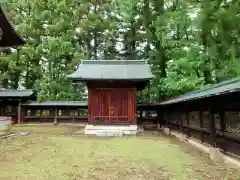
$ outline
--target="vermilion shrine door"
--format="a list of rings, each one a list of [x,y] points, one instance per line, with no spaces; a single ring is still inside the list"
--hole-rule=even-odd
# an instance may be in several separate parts
[[[92,97],[90,98],[91,100],[90,105],[94,104],[94,108],[93,106],[88,107],[91,109],[90,112],[91,113],[90,117],[93,123],[100,124],[131,124],[135,123],[135,113],[136,109],[135,102],[136,101],[134,89],[96,89],[91,92]],[[94,95],[95,97],[92,96]]]

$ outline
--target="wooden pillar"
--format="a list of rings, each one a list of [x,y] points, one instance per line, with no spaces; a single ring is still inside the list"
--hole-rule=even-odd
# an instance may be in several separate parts
[[[184,133],[183,126],[183,116],[181,114],[180,116],[181,112],[179,112],[179,117],[180,119],[179,118],[180,123],[179,121],[180,125],[180,129],[181,133]]]
[[[21,117],[22,123],[23,125],[25,118],[24,120],[25,116],[25,107],[23,106],[21,106]]]
[[[158,110],[156,111],[157,113],[157,125],[158,123],[161,127],[160,123],[161,124],[162,115],[162,111]]]
[[[22,123],[21,118],[21,112],[22,104],[21,100],[19,100],[18,107],[18,111],[17,116],[18,120],[18,124],[21,124]]]
[[[0,108],[0,116],[4,116],[4,108],[3,101],[1,101]]]
[[[226,127],[224,116],[224,111],[221,110],[219,113],[220,119],[220,124],[221,132],[223,135],[224,131],[225,133]]]
[[[73,112],[73,123],[75,123],[75,115],[76,109],[74,109]]]
[[[203,127],[203,112],[201,111],[199,111],[200,127],[202,130]],[[204,142],[204,131],[201,131],[201,142]]]
[[[141,110],[143,109],[139,110],[139,118],[137,118],[137,125],[141,125],[140,124],[142,118],[143,110]]]
[[[224,112],[223,110],[220,110],[219,114],[220,118],[220,126],[222,137],[224,138],[223,143],[223,147],[222,148],[225,153],[226,150],[226,146],[227,148],[226,144],[226,140],[224,134],[224,133],[226,130],[226,126]]]
[[[168,129],[169,127],[168,121],[169,117],[169,114],[171,113],[167,112],[167,116],[165,120],[166,126]]]
[[[58,123],[58,119],[57,121],[58,117],[57,119],[58,115],[58,108],[56,106],[54,109],[54,124],[57,124]]]
[[[186,122],[188,127],[190,123],[189,124],[190,121],[189,116],[189,112],[187,110],[186,115]],[[187,127],[187,136],[190,137],[190,129],[191,128]]]
[[[210,117],[209,119],[210,123],[209,121],[210,128],[209,126],[210,130],[209,128],[211,135],[211,145],[214,147],[216,147],[216,135],[215,120],[214,115],[216,112],[212,110],[210,112]]]

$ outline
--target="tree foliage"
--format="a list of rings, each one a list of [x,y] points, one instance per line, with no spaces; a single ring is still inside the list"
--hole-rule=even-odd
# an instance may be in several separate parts
[[[85,98],[85,87],[80,84],[73,84],[65,76],[74,71],[82,59],[147,59],[151,65],[155,77],[148,88],[139,93],[139,101],[158,101],[168,97],[179,95],[195,89],[201,88],[205,85],[216,83],[239,75],[240,62],[239,58],[240,52],[239,48],[240,36],[239,12],[240,4],[237,0],[205,0],[201,1],[191,0],[95,0],[88,1],[84,0],[78,1],[74,0],[5,0],[4,7],[8,17],[20,35],[26,40],[27,44],[19,49],[2,52],[0,58],[0,80],[3,87],[19,88],[19,85],[37,90],[39,100],[80,100]]]

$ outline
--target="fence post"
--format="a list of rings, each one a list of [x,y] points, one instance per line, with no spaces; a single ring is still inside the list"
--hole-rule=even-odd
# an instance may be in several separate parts
[[[162,111],[158,109],[156,112],[157,112],[157,129],[160,129],[161,127],[161,122],[163,118]]]
[[[201,135],[201,142],[204,142],[204,131],[202,131],[203,125],[203,113],[200,109],[199,114],[200,121]]]
[[[210,126],[211,140],[211,144],[215,149],[216,145],[216,134],[215,119],[214,114],[217,113],[213,110],[210,110],[210,118],[209,119],[210,123],[209,121]]]
[[[168,120],[169,116],[169,112],[167,112],[167,116],[165,120],[166,121],[165,124],[166,122],[166,127],[169,128]]]
[[[223,148],[222,146],[224,153],[226,150],[226,144],[225,141],[226,143],[225,139],[226,141],[224,134],[224,133],[226,129],[226,125],[225,120],[224,111],[221,109],[219,113],[220,121],[220,127],[222,135],[222,136],[224,139]]]
[[[180,124],[180,129],[181,133],[184,133],[183,126],[183,117],[184,116],[180,115],[182,113],[179,112]]]
[[[190,128],[188,127],[189,125],[189,113],[190,112],[186,111],[186,116],[187,130],[187,137],[190,137]]]
[[[20,99],[19,102],[17,109],[17,122],[18,124],[22,124],[23,122],[21,114],[22,110],[22,103]]]
[[[141,110],[139,111],[140,115],[140,118],[142,118],[142,116],[143,110]]]

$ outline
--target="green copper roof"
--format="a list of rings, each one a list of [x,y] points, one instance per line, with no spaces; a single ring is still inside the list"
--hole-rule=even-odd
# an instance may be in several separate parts
[[[226,94],[234,92],[239,92],[240,90],[240,79],[239,77],[231,80],[225,81],[222,82],[204,89],[191,92],[181,96],[175,99],[173,99],[159,103],[162,105],[172,104],[187,101],[204,98],[215,96],[219,95]]]
[[[66,106],[77,107],[88,106],[88,102],[86,101],[48,101],[44,102],[32,102],[24,104],[22,105],[29,106]]]
[[[10,98],[25,97],[29,97],[33,95],[34,94],[32,90],[20,90],[8,89],[0,88],[0,98]]]
[[[70,78],[74,80],[148,80],[153,78],[153,74],[152,74],[150,66],[148,65],[146,61],[140,60],[85,60],[80,64],[78,70],[72,74],[68,76]]]

